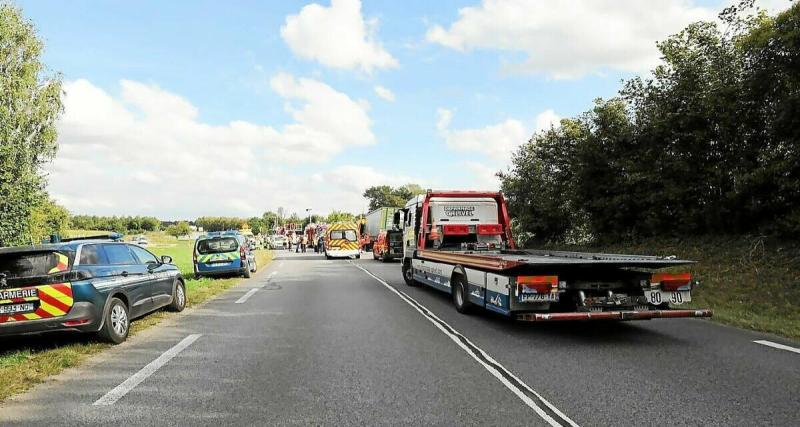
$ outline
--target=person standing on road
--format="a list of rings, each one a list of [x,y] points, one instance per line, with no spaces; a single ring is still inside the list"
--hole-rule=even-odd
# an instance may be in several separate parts
[[[300,238],[295,233],[293,240],[294,240],[295,248],[295,253],[299,253],[300,247]]]
[[[306,253],[308,241],[308,237],[305,235],[303,235],[301,242],[302,252],[305,253]]]

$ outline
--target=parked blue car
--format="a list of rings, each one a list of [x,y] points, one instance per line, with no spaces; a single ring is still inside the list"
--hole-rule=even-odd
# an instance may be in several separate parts
[[[164,307],[174,311],[182,311],[186,304],[186,292],[184,278],[169,256],[157,257],[147,250],[135,245],[104,238],[64,242],[22,247],[0,248],[0,336],[58,331],[76,331],[97,333],[101,339],[114,343],[121,343],[127,338],[131,319],[137,318]]]
[[[227,232],[213,232],[199,237],[194,244],[193,259],[195,277],[229,275],[241,275],[247,278],[251,277],[251,273],[258,271],[254,253],[243,236],[235,231]]]

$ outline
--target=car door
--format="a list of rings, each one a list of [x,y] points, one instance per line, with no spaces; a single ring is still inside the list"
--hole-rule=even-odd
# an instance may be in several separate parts
[[[161,263],[157,257],[146,249],[136,246],[131,246],[131,249],[136,257],[138,262],[146,267],[147,271],[148,282],[147,286],[151,287],[151,294],[153,302],[153,308],[158,308],[166,305],[170,303],[172,296],[173,277],[169,274],[167,266]]]
[[[130,307],[130,313],[131,317],[138,317],[152,310],[152,289],[149,285],[150,280],[148,276],[147,266],[140,264],[134,255],[131,249],[131,245],[123,243],[105,243],[103,246],[108,262],[112,269],[113,274],[117,279],[118,285],[128,295]]]

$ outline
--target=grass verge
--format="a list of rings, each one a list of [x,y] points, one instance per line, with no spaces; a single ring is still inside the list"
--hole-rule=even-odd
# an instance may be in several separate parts
[[[800,244],[761,237],[695,237],[688,239],[653,239],[638,242],[586,247],[560,245],[557,249],[586,250],[598,252],[629,253],[656,255],[674,255],[699,262],[695,265],[681,270],[690,272],[702,283],[693,292],[693,301],[689,307],[706,307],[714,310],[714,321],[738,327],[772,333],[797,340],[800,336],[800,264]]]
[[[90,334],[78,334],[64,333],[35,336],[9,337],[2,338],[2,348],[0,348],[0,403],[11,396],[21,393],[68,368],[76,366],[90,356],[112,346],[98,341]],[[193,241],[168,240],[162,233],[153,233],[147,237],[151,242],[150,250],[158,255],[169,255],[180,269],[186,278],[187,306],[191,307],[203,303],[240,282],[241,278],[225,278],[217,279],[203,278],[198,280],[193,278],[191,254]],[[130,332],[131,336],[158,323],[162,320],[176,314],[161,310],[132,322]],[[264,268],[270,262],[272,255],[268,250],[257,251],[257,261],[259,268]]]

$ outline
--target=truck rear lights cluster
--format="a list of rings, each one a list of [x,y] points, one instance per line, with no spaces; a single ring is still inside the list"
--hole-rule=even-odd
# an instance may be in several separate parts
[[[240,257],[242,261],[246,260],[246,252],[244,246],[240,246]]]
[[[470,235],[470,225],[460,225],[454,224],[452,225],[444,225],[442,228],[443,234],[448,235]]]
[[[557,276],[518,276],[516,281],[519,293],[532,293],[547,294],[557,292],[559,283]]]
[[[503,230],[501,224],[477,224],[477,234],[482,235],[503,235]]]
[[[663,291],[687,291],[691,290],[692,284],[692,277],[690,273],[671,274],[669,273],[657,273],[652,275],[650,282],[652,286],[660,285]]]

